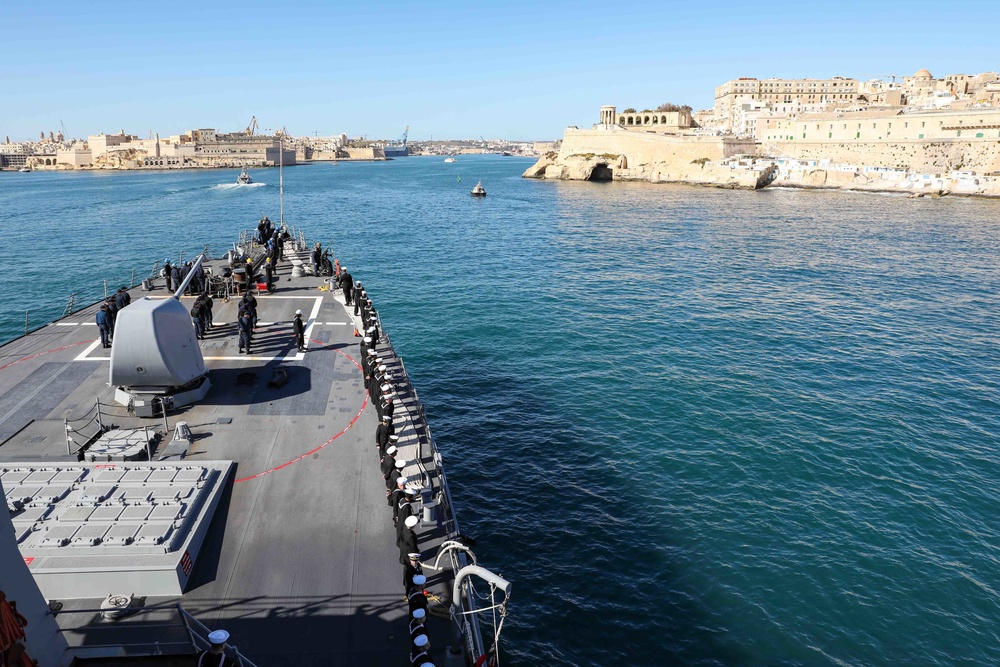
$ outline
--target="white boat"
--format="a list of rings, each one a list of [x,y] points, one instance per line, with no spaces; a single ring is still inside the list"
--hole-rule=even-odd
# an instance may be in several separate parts
[[[470,192],[471,196],[483,197],[487,194],[480,181],[476,185]]]
[[[248,172],[246,167],[243,167],[241,173],[237,179],[237,184],[242,184],[247,185],[253,182],[251,177]]]
[[[24,166],[17,171],[27,173],[32,171],[32,169],[29,165]]]
[[[444,160],[445,163],[452,163],[456,162],[456,159],[453,157],[449,157]]]

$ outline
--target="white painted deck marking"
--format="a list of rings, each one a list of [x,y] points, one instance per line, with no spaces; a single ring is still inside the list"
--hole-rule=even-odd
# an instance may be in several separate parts
[[[203,356],[203,360],[246,360],[279,361],[300,361],[304,359],[304,353],[296,351],[296,354],[282,355],[252,355]],[[306,347],[308,348],[313,326],[324,324],[315,320],[323,301],[323,296],[312,297],[306,296],[264,296],[260,298],[275,299],[310,299],[314,300],[305,332]],[[96,340],[74,359],[74,361],[110,361],[110,357],[98,356],[94,357],[88,356],[100,343],[100,339]],[[286,323],[284,322],[258,322],[258,326],[265,326]],[[217,323],[213,321],[213,326],[222,326],[230,323]]]

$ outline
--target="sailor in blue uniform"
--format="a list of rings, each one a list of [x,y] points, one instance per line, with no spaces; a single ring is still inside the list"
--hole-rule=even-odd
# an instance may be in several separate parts
[[[96,317],[96,322],[100,332],[102,347],[106,349],[111,347],[110,341],[111,331],[111,320],[108,305],[103,303],[101,307],[97,312]]]
[[[239,352],[243,353],[245,348],[247,354],[250,354],[250,347],[252,339],[253,330],[253,326],[249,309],[243,311],[237,324],[239,333]]]
[[[425,664],[432,661],[430,653],[431,646],[428,638],[426,634],[422,634],[413,639],[410,656],[411,667],[421,667]]]

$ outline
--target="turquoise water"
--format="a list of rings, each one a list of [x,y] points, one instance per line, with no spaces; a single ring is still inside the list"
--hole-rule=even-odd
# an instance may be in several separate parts
[[[782,191],[746,192],[635,184],[549,183],[519,179],[529,161],[474,155],[447,166],[439,158],[409,158],[388,163],[302,166],[286,170],[286,218],[333,247],[355,276],[365,282],[424,401],[445,460],[464,531],[476,537],[482,561],[516,583],[504,637],[507,665],[1000,665],[1000,416],[999,202],[955,199],[927,200],[845,193]],[[276,171],[253,172],[265,187],[231,188],[237,171],[95,174],[0,173],[0,215],[9,234],[7,261],[0,264],[0,338],[23,331],[25,308],[51,302],[58,311],[70,291],[93,294],[168,255],[189,257],[206,242],[218,253],[263,211],[277,218]],[[490,194],[482,201],[467,194],[480,177]]]

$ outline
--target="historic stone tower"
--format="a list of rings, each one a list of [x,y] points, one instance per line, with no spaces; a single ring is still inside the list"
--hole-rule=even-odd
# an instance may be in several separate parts
[[[600,124],[607,126],[612,126],[616,125],[616,117],[617,119],[616,107],[611,105],[605,105],[600,108]]]

